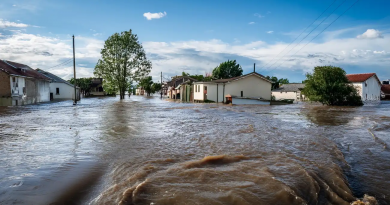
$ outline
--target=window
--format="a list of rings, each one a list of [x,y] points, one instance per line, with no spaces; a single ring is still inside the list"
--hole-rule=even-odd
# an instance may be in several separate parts
[[[366,95],[366,100],[367,98],[367,93]]]
[[[23,87],[23,94],[26,95],[26,89],[27,88]]]
[[[197,85],[195,85],[195,92],[197,92]]]
[[[60,88],[56,88],[56,95],[59,95],[60,94],[59,89]]]
[[[241,91],[241,97],[243,97],[243,91]]]
[[[365,82],[365,87],[367,87],[367,82]]]
[[[12,79],[12,82],[15,82],[16,80],[14,76]]]
[[[198,85],[198,92],[200,92],[200,85]]]

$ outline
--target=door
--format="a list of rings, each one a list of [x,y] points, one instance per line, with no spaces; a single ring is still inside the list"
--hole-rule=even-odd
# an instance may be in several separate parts
[[[50,93],[50,101],[54,101],[53,100],[54,96],[53,98],[53,93]]]

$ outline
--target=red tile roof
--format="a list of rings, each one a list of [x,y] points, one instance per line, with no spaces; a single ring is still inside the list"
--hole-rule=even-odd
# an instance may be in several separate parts
[[[390,92],[390,84],[384,84],[386,85],[382,85],[381,90],[384,94],[388,94],[389,96]]]
[[[2,71],[8,74],[9,75],[13,75],[20,76],[29,77],[42,80],[50,80],[49,78],[38,72],[30,67],[26,65],[9,61],[1,60],[0,61],[0,71]],[[21,69],[22,67],[24,70],[24,71]]]
[[[363,82],[365,81],[374,75],[377,75],[374,73],[365,73],[361,74],[348,74],[346,75],[349,81],[352,82]]]

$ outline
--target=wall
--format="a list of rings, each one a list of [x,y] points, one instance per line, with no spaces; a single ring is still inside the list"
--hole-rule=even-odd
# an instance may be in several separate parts
[[[217,83],[219,84],[214,83],[216,84],[208,84],[208,93],[207,97],[209,101],[210,100],[217,102],[217,92],[218,94],[218,102],[223,102],[224,98],[223,93],[223,83]],[[218,93],[217,91],[218,88]]]
[[[204,101],[204,85],[206,84],[200,83],[199,84],[197,83],[193,85],[195,86],[199,86],[200,88],[200,90],[196,88],[194,88],[194,100],[197,100]]]
[[[374,76],[372,76],[372,77],[366,80],[367,85],[366,87],[364,83],[362,84],[363,92],[362,99],[364,102],[368,101],[375,102],[380,101],[380,98],[381,86]]]
[[[247,105],[251,104],[262,105],[270,105],[270,101],[264,101],[249,99],[233,98],[232,99],[232,104],[237,105]]]
[[[260,97],[264,99],[269,100],[271,99],[271,83],[268,82],[256,76],[252,75],[251,75],[236,81],[234,81],[225,85],[225,95],[229,94],[233,96],[236,96],[240,97],[241,95],[241,91],[243,91],[243,97],[251,97],[260,98]]]
[[[276,91],[271,93],[273,94],[271,95],[275,96],[275,100],[290,99],[294,99],[294,101],[296,101],[297,95],[297,93],[295,92],[280,92]]]
[[[57,99],[55,100],[62,99],[74,99],[74,87],[64,83],[50,83],[49,88],[50,86],[50,93],[53,93],[53,99]],[[56,94],[56,88],[59,88],[59,95]],[[76,92],[78,92],[77,90]]]
[[[0,71],[0,97],[9,97],[11,96],[11,92],[10,79],[9,75],[2,71]]]

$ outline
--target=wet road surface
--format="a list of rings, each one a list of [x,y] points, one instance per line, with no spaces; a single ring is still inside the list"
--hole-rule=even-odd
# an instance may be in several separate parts
[[[211,104],[188,104],[168,102],[152,97],[133,96],[120,102],[118,98],[95,98],[83,99],[76,107],[69,101],[19,107],[0,107],[0,204],[183,204],[347,204],[366,194],[376,197],[380,204],[390,204],[390,156],[388,146],[390,142],[390,104],[359,107],[329,107],[306,104],[279,106],[230,106]]]

